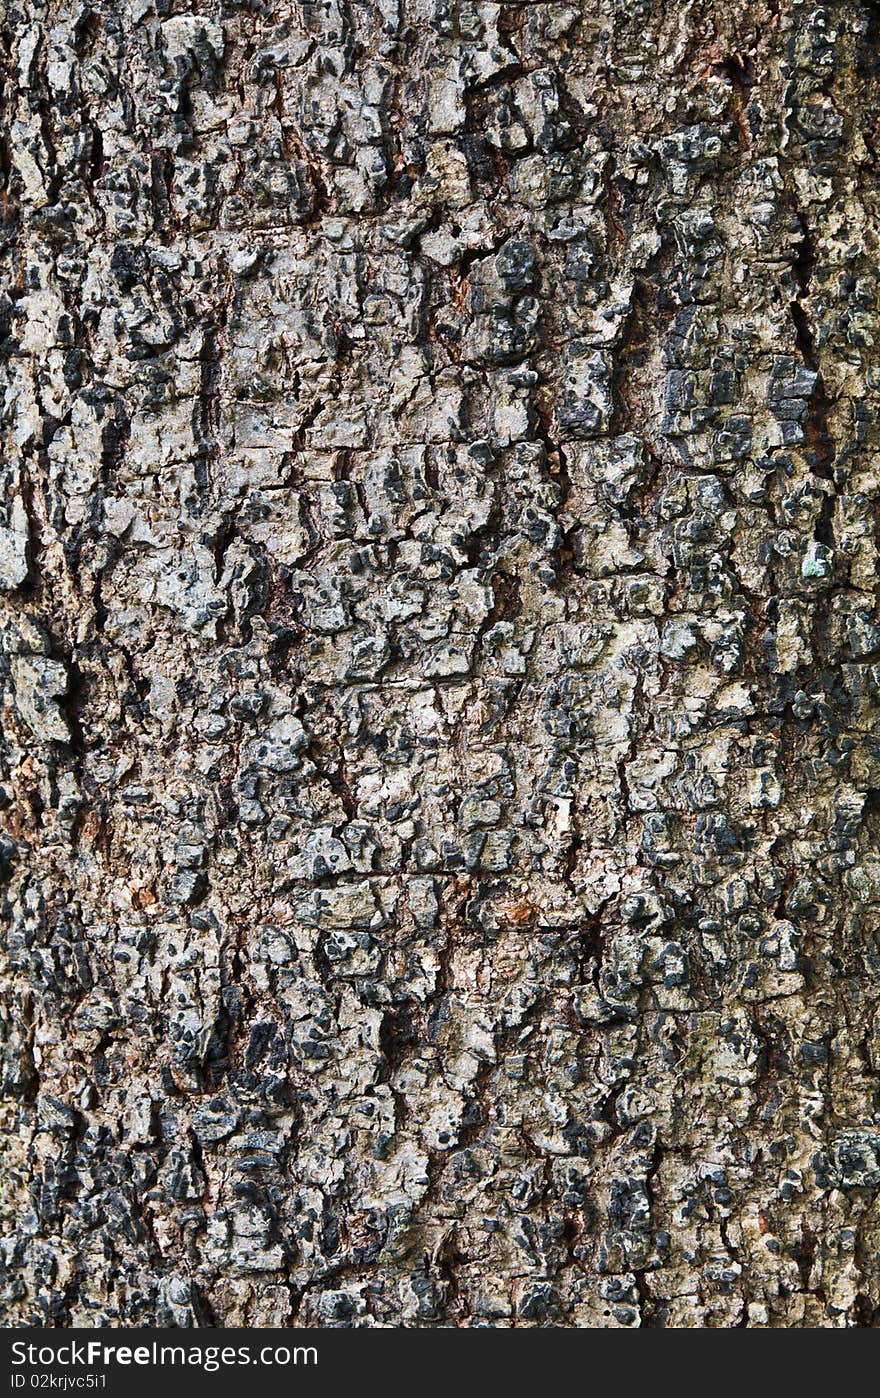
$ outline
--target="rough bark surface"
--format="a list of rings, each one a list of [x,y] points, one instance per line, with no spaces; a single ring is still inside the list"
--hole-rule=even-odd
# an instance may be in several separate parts
[[[873,1326],[880,1311],[880,809],[878,551],[878,144],[880,7],[861,0],[612,0],[491,4],[473,0],[9,1],[2,17],[2,653],[4,1317],[8,1325]]]

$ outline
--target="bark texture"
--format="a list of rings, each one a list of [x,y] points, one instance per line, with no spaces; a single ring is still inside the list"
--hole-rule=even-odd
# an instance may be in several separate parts
[[[863,0],[585,0],[496,4],[473,0],[52,0],[9,0],[2,17],[2,490],[0,524],[3,878],[4,1315],[7,1325],[873,1326],[880,1311],[880,810],[878,551],[878,143],[880,6]]]

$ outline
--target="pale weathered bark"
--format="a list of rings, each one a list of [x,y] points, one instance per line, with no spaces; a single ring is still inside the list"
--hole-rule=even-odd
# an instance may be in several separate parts
[[[472,0],[98,0],[10,0],[3,18],[2,714],[6,1324],[78,1325],[872,1326],[880,1304],[880,917],[877,560],[879,6],[859,0],[609,0],[493,4]]]

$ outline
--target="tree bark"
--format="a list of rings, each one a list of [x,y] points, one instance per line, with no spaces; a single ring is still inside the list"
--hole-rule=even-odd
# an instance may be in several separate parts
[[[880,805],[878,555],[878,6],[865,0],[589,0],[496,4],[470,0],[137,0],[12,0],[2,20],[2,735],[4,1310],[7,1325],[872,1327],[880,1314]]]

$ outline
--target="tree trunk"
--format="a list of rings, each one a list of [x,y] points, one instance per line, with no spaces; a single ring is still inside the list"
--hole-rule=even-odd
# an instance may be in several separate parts
[[[2,596],[5,1193],[4,1316],[11,1326],[872,1326],[880,1314],[880,774],[877,570],[879,6],[866,0],[589,0],[494,4],[476,0],[197,0],[124,0],[94,6],[29,0],[3,17]]]

